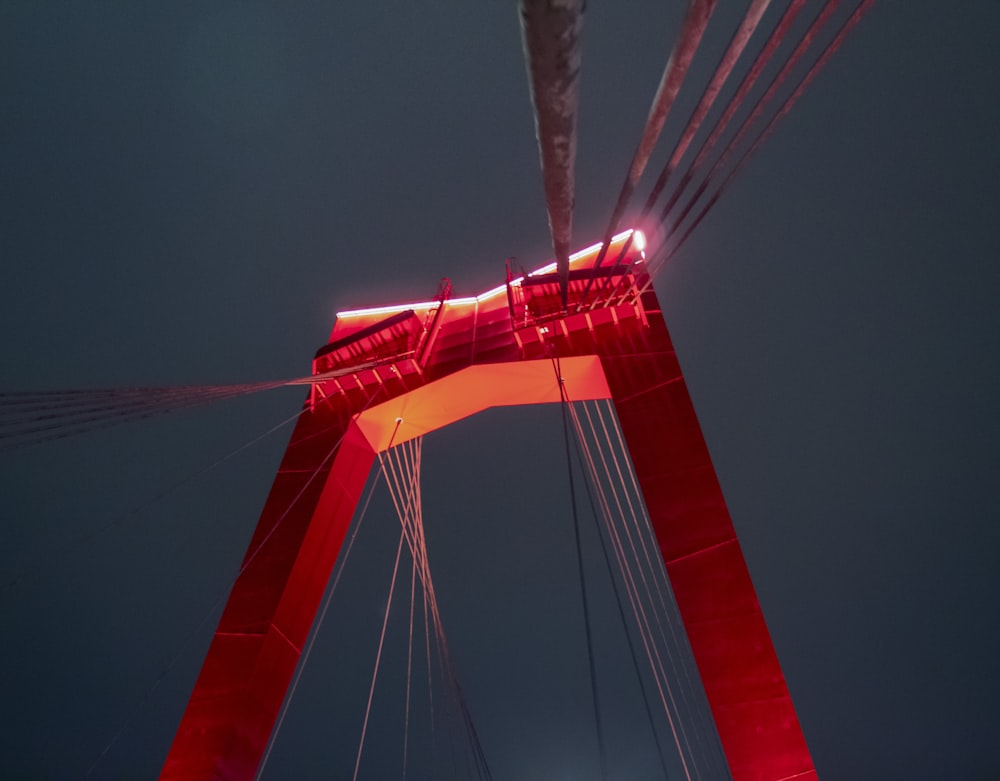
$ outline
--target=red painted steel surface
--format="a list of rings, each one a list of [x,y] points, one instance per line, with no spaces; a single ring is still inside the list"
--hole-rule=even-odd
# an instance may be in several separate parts
[[[581,38],[585,0],[521,0],[520,9],[523,47],[528,70],[547,211],[559,276],[564,286],[568,277],[572,232],[579,82],[581,67]]]
[[[341,314],[313,369],[317,375],[351,360],[368,368],[317,383],[289,446],[191,698],[163,770],[162,779],[251,779],[256,771],[376,452],[395,440],[385,432],[400,416],[399,436],[412,437],[490,404],[547,402],[558,396],[554,373],[551,387],[539,386],[540,373],[511,369],[560,357],[565,363],[569,396],[587,398],[610,394],[615,404],[730,769],[735,781],[772,781],[815,778],[815,772],[655,295],[634,296],[647,279],[640,256],[633,250],[606,290],[625,291],[607,306],[575,314],[573,301],[591,303],[598,287],[587,285],[599,247],[574,255],[569,284],[569,315],[561,310],[559,279],[547,272],[476,297]],[[450,393],[480,396],[457,411],[441,412]],[[617,236],[610,251],[617,251],[629,236]],[[420,398],[419,415],[406,405]],[[506,382],[510,397],[496,393]],[[604,371],[595,373],[595,355]]]
[[[731,521],[666,328],[652,298],[646,301],[647,325],[633,340],[612,339],[598,347],[624,434],[733,778],[737,781],[767,781],[815,778],[815,771]]]
[[[296,428],[244,560],[245,570],[235,583],[163,769],[161,779],[252,779],[258,766],[375,454],[354,424],[342,414],[317,409],[316,414],[303,416]]]

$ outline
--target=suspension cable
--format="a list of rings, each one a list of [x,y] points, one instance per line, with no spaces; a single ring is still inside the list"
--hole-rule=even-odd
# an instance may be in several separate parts
[[[406,689],[404,715],[403,768],[403,777],[405,780],[407,767],[409,734],[411,687],[413,653],[414,619],[417,565],[416,560],[411,557],[411,574],[407,655],[406,678]]]
[[[794,22],[805,5],[805,0],[791,0],[783,14],[706,138],[701,143],[692,163],[688,166],[660,213],[657,223],[664,224],[691,182],[703,169],[735,115],[790,31]],[[763,113],[787,78],[816,40],[820,31],[834,14],[841,0],[827,0],[765,91],[755,102],[749,114],[729,141],[683,210],[675,225],[682,223],[722,170],[728,166],[750,130],[757,125]],[[786,115],[794,102],[871,4],[871,0],[859,0],[854,12],[844,24],[833,42],[829,44],[793,93],[766,123],[765,128],[728,173],[720,187],[671,249],[664,246],[650,264],[650,277],[634,294],[639,295],[649,288],[656,273],[689,237],[743,168],[746,162],[770,134],[778,121]],[[668,180],[676,170],[681,156],[674,154],[666,164],[649,195],[639,218],[640,223],[645,222]],[[601,292],[590,304],[590,308],[609,306],[618,298],[618,288],[626,281],[627,271],[606,296],[605,293],[612,284],[612,274],[603,282]],[[689,122],[678,144],[690,143],[696,133]],[[614,265],[617,269],[632,243],[628,239],[619,252]],[[744,19],[745,24],[758,9],[753,4]],[[628,284],[621,300],[633,293]]]
[[[648,117],[608,224],[594,268],[600,267],[604,260],[614,234],[657,142],[668,115],[682,86],[715,7],[717,0],[691,0],[684,18],[677,42],[669,57],[652,103]],[[585,299],[593,280],[589,279],[580,301]]]
[[[739,25],[733,33],[710,81],[703,90],[697,105],[692,111],[681,134],[676,141],[668,161],[662,169],[647,199],[647,204],[638,220],[641,225],[665,186],[671,174],[675,171],[716,100],[724,84],[729,78],[772,0],[752,0]],[[630,234],[619,251],[610,272],[602,283],[601,291],[596,295],[589,309],[594,309],[605,296],[605,292],[625,256],[632,245],[634,234]],[[604,240],[606,246],[609,242],[611,235],[609,231]],[[618,223],[617,219],[613,216],[615,229]],[[617,218],[621,216],[616,207]]]
[[[1,594],[39,573],[52,558],[63,553],[75,552],[106,534],[129,519],[136,518],[144,511],[156,504],[168,498],[184,487],[207,474],[300,417],[307,410],[304,408],[265,431],[191,474],[180,479],[150,498],[136,505],[126,512],[116,516],[97,529],[84,531],[70,538],[54,543],[55,550],[48,554],[45,560],[39,560],[20,570],[0,585]]]
[[[318,618],[306,645],[287,696],[284,701],[278,719],[269,739],[267,747],[257,771],[255,778],[259,781],[262,777],[276,741],[307,665],[313,648],[325,620],[328,610],[347,564],[363,521],[366,516],[373,495],[382,473],[377,470],[374,475],[361,511],[355,524],[343,556],[339,558],[338,566]]]
[[[776,126],[789,112],[794,104],[801,96],[817,74],[843,42],[847,35],[871,6],[875,0],[861,0],[853,12],[845,21],[833,39],[829,42],[815,62],[762,130],[753,144],[749,146],[710,199],[674,247],[670,254],[676,253],[727,189],[736,176],[740,173],[750,158],[770,136]],[[678,222],[689,212],[690,205]]]
[[[185,386],[170,388],[144,388],[104,389],[92,391],[21,392],[0,394],[0,450],[17,449],[166,413],[281,387],[285,384],[268,382],[226,386]]]
[[[728,164],[748,133],[771,102],[790,74],[810,48],[822,29],[833,15],[841,0],[828,0],[820,10],[798,44],[773,79],[764,93],[757,101],[704,179],[675,222],[676,226],[682,223],[696,202],[713,182],[718,172]],[[660,218],[661,222],[666,220],[672,206],[673,200],[663,211]]]
[[[560,392],[565,452],[573,523],[577,565],[584,619],[590,682],[602,779],[608,779],[608,770],[594,655],[592,635],[592,622],[590,614],[582,551],[579,516],[577,507],[570,442],[569,411],[570,404],[558,356],[552,353],[552,362]]]
[[[228,581],[225,588],[204,614],[201,619],[183,640],[174,656],[145,692],[111,739],[105,746],[89,768],[85,777],[88,778],[142,710],[160,684],[174,667],[189,644],[198,634],[200,630],[227,598],[236,582],[247,570],[270,539],[282,525],[288,515],[311,484],[338,450],[346,434],[346,429],[331,447],[321,463],[313,469],[300,491],[294,496],[268,532],[254,549],[248,552],[235,576]],[[380,385],[370,394],[362,408],[355,414],[355,418],[365,411],[384,388]]]
[[[796,19],[804,8],[806,0],[791,0],[775,27],[749,69],[744,75],[722,114],[717,120],[705,140],[701,143],[693,161],[682,176],[681,181],[661,213],[660,223],[666,218],[678,199],[693,177],[702,167],[739,109],[790,31]],[[643,212],[644,217],[650,213],[658,195],[648,199]]]
[[[690,750],[682,720],[674,718],[673,713],[678,711],[658,648],[651,635],[649,620],[639,598],[634,576],[625,559],[625,551],[615,527],[608,521],[612,516],[602,489],[595,465],[590,461],[588,466],[609,535],[634,615],[660,696],[684,770],[686,778],[691,781],[691,775],[681,743],[685,744],[689,754]],[[578,431],[578,437],[585,442],[581,427]]]
[[[661,554],[650,554],[650,544],[655,550],[658,546],[634,471],[611,402],[605,401],[606,414],[599,403],[594,404],[595,415],[600,423],[600,433],[590,416],[588,405],[583,404],[593,440],[597,444],[602,463],[606,464],[600,444],[605,444],[615,467],[616,477],[605,467],[605,477],[612,492],[616,484],[621,487],[629,508],[629,514],[621,513],[616,517],[622,521],[633,557],[640,572],[650,574],[649,580],[643,577],[648,603],[662,642],[677,676],[679,697],[685,701],[685,713],[689,715],[681,724],[690,724],[694,735],[705,748],[704,757],[714,754],[721,767],[728,768],[703,689],[695,682],[700,682],[685,632],[678,630],[680,617]],[[629,516],[636,533],[634,539],[628,527]],[[655,586],[656,601],[648,588],[649,581]],[[640,560],[635,544],[637,538],[643,555]],[[633,507],[630,496],[632,492],[637,500]],[[612,420],[610,428],[605,418]],[[660,621],[661,616],[669,619],[664,622]],[[669,632],[664,634],[664,623]]]
[[[417,576],[423,587],[431,625],[434,631],[439,661],[442,666],[442,678],[448,684],[464,727],[476,772],[482,778],[491,778],[488,764],[450,652],[429,567],[422,516],[419,473],[422,449],[419,445],[423,438],[417,438],[407,445],[407,443],[379,454],[379,461],[391,487],[390,493],[402,526],[402,535],[409,548],[417,569]]]
[[[624,629],[633,667],[639,686],[648,723],[652,732],[664,778],[668,778],[665,753],[657,730],[654,723],[650,702],[643,681],[633,639],[629,631],[618,583],[614,576],[605,538],[602,532],[594,493],[597,487],[593,479],[585,482],[589,502],[608,575],[613,588],[620,621]],[[575,441],[578,460],[582,463],[590,457],[580,451],[588,446],[581,436],[581,432],[577,426],[577,436]],[[574,423],[579,423],[575,418]]]
[[[0,392],[0,450],[17,449],[90,432],[179,410],[284,387],[320,384],[334,378],[385,364],[385,360],[365,362],[316,375],[285,380],[223,385],[204,385],[133,387]]]
[[[369,721],[374,693],[381,661],[382,653],[398,572],[399,564],[404,542],[405,532],[401,531],[395,559],[388,597],[383,620],[376,655],[375,665],[373,671],[358,749],[352,778],[356,781],[357,779]]]
[[[850,16],[846,19],[837,32],[762,130],[754,142],[746,150],[715,192],[678,241],[669,249],[665,246],[650,265],[650,277],[639,292],[640,294],[650,287],[653,277],[676,254],[754,154],[773,132],[778,123],[787,115],[795,103],[802,95],[822,68],[842,44],[847,36],[873,4],[875,0],[859,0]],[[690,210],[694,203],[707,189],[708,179],[691,200],[678,221],[679,224]]]

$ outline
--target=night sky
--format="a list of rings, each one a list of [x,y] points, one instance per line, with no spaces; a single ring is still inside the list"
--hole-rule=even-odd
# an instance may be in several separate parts
[[[1000,774],[999,576],[1000,354],[996,44],[1000,3],[880,0],[657,284],[657,290],[817,769],[821,779],[993,779]],[[57,3],[5,2],[0,4],[0,383],[4,390],[241,382],[302,376],[340,309],[430,298],[444,275],[466,295],[500,283],[508,255],[531,269],[550,260],[549,241],[515,3]],[[203,475],[201,470],[296,412],[303,392],[294,388],[23,450],[0,452],[0,581],[23,578],[0,592],[0,777],[82,778],[117,734],[91,778],[150,778],[162,764],[212,631],[287,440],[287,427]],[[428,438],[425,444],[424,515],[445,624],[495,779],[598,778],[558,406],[489,412]],[[349,778],[399,529],[383,491],[373,502],[264,778]],[[585,22],[575,228],[579,248],[600,239],[683,13],[683,2],[590,2]],[[624,642],[607,593],[597,599],[599,677],[608,694],[609,752],[617,778],[656,778],[655,750],[623,656]],[[399,665],[378,700],[363,777],[399,776]],[[705,77],[744,4],[722,1],[698,74]]]

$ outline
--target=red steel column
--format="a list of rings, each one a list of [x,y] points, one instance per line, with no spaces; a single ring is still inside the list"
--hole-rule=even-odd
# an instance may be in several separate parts
[[[618,415],[734,781],[814,780],[817,776],[769,634],[664,321],[652,296],[645,296],[649,326],[628,339],[613,339],[598,347]]]
[[[296,427],[245,558],[243,572],[236,581],[162,771],[160,779],[250,779],[254,777],[374,459],[374,451],[345,412],[306,412]]]

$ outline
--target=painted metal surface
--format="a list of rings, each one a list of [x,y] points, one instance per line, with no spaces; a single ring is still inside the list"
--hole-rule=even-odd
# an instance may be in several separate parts
[[[626,292],[608,306],[575,312],[583,297],[594,295],[590,282],[600,246],[576,254],[568,278],[569,309],[561,308],[561,283],[550,267],[477,297],[358,311],[339,317],[328,345],[317,353],[314,374],[335,371],[340,363],[360,358],[370,367],[314,385],[273,487],[160,778],[169,779],[250,779],[255,774],[376,452],[492,405],[556,402],[560,395],[551,359],[558,356],[570,398],[613,398],[732,775],[738,781],[815,778],[815,771],[657,301],[652,291],[636,296],[647,280],[642,257],[635,249],[612,286]],[[632,241],[628,231],[614,238],[612,252]]]
[[[576,128],[579,99],[579,80],[581,65],[581,39],[585,0],[521,0],[520,11],[523,45],[534,112],[547,210],[559,276],[564,289],[568,273],[574,200],[574,174],[577,140]]]

